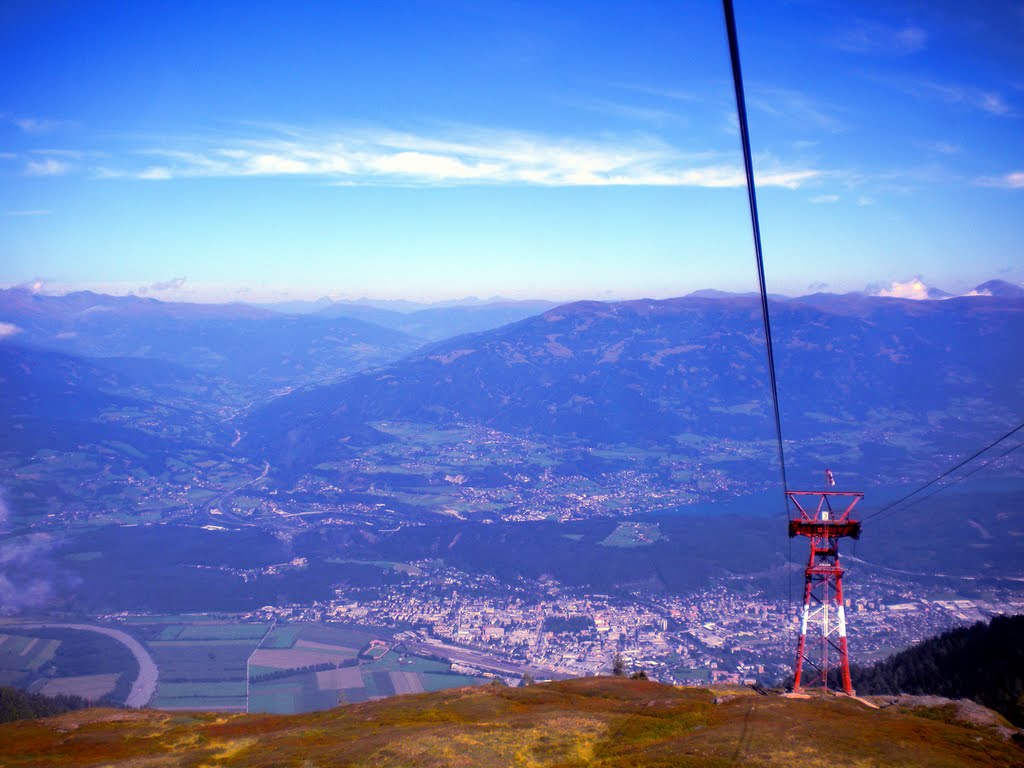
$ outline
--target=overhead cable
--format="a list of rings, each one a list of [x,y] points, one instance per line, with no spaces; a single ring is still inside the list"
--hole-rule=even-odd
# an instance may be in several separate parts
[[[727,30],[744,164],[759,283],[764,331],[778,452],[783,490],[788,490],[774,356],[760,232],[752,160],[736,29],[732,0],[722,0]],[[789,516],[789,508],[784,496],[787,520]]]
[[[1024,428],[1024,422],[989,444],[983,448],[910,493],[864,518],[862,522],[866,522],[871,519],[880,515],[910,499],[954,472],[968,464]],[[1019,445],[993,459],[955,481],[943,487],[943,489],[967,477],[996,460],[1010,453],[1020,447]],[[935,494],[929,494],[925,499]]]

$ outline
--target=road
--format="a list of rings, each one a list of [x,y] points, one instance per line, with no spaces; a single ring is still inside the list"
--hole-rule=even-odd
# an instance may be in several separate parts
[[[202,505],[202,510],[205,514],[210,515],[211,511],[215,506],[220,507],[224,506],[225,500],[245,487],[252,485],[261,481],[267,477],[271,468],[269,462],[265,461],[263,470],[259,476],[251,480],[245,482],[213,498]],[[221,509],[222,519],[244,526],[250,527],[256,525]]]
[[[61,624],[39,623],[33,624],[13,623],[9,625],[24,629],[42,628],[47,629],[69,629],[94,632],[103,634],[125,645],[133,654],[139,665],[139,673],[132,685],[124,705],[131,708],[140,708],[146,706],[155,695],[158,681],[158,668],[152,657],[142,644],[126,633],[116,629],[84,624]]]

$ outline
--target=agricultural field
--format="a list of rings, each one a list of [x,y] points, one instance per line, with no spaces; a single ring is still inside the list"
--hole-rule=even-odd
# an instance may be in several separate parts
[[[93,702],[97,701],[114,692],[120,675],[116,673],[85,675],[46,679],[41,684],[32,687],[33,692],[48,696],[69,695],[80,697]]]
[[[361,702],[399,694],[418,693],[481,683],[483,678],[452,674],[449,663],[403,654],[373,633],[314,625],[294,625],[274,628],[264,644],[251,656],[249,668],[249,712],[298,713],[328,708],[343,703]]]
[[[60,644],[59,640],[42,638],[17,634],[0,634],[0,685],[15,685],[23,679],[35,673],[52,660]]]
[[[645,546],[653,544],[663,537],[659,525],[655,523],[633,522],[620,522],[615,530],[599,543],[603,546],[627,548]]]
[[[271,625],[262,623],[244,623],[228,620],[210,621],[209,617],[169,616],[153,617],[150,624],[135,623],[134,628],[146,637],[146,645],[159,667],[159,684],[156,696],[149,706],[161,709],[181,709],[245,711],[247,703],[247,661],[271,629]]]
[[[138,665],[131,653],[117,641],[102,635],[65,628],[31,628],[19,629],[13,624],[0,631],[0,685],[7,685],[50,696],[65,694],[77,696],[93,702],[121,704],[127,695],[132,681],[138,673]]]
[[[481,683],[484,679],[452,673],[450,663],[406,654],[386,636],[363,629],[313,624],[275,624],[241,621],[229,615],[178,615],[130,616],[125,622],[150,652],[159,670],[157,694],[148,705],[157,709],[289,713],[323,710],[342,703],[361,702],[399,694],[428,692]],[[133,678],[126,666],[123,672],[97,665],[97,648],[87,649],[94,664],[59,664],[63,636],[37,637],[8,631],[0,636],[0,679],[47,694],[70,693],[94,700],[116,701],[115,694]],[[95,645],[106,638],[86,638]]]

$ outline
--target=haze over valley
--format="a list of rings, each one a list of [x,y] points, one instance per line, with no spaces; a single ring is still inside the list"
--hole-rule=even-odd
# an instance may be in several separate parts
[[[216,617],[236,626],[246,658],[277,623],[327,621],[376,633],[395,653],[440,655],[466,673],[557,676],[599,673],[619,651],[658,680],[780,679],[791,662],[792,582],[801,567],[785,538],[757,299],[708,291],[670,300],[481,305],[393,313],[418,324],[419,336],[338,311],[291,314],[242,305],[192,305],[83,293],[55,297],[15,288],[3,292],[4,490],[2,601],[6,615],[84,622],[104,616],[142,632],[162,669],[173,628]],[[996,283],[979,296],[919,301],[853,294],[771,300],[791,485],[817,490],[827,463],[844,489],[864,490],[866,515],[1005,430],[1024,389],[1021,357],[1008,354],[1024,333],[1024,290]],[[986,470],[984,485],[954,490],[868,525],[848,564],[857,635],[853,658],[867,660],[962,622],[1020,608],[1021,467],[1012,454]],[[210,670],[197,690],[190,673],[175,673],[154,701],[159,706],[254,706],[232,681],[252,681],[252,664]],[[354,677],[350,687],[256,706],[302,710],[367,689]],[[301,654],[275,668],[301,679]],[[467,333],[439,339],[453,324]],[[187,682],[190,699],[170,695]]]

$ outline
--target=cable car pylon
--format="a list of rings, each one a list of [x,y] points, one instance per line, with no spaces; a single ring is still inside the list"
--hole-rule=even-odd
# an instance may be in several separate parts
[[[839,541],[846,537],[859,539],[862,524],[850,516],[854,508],[865,496],[862,492],[837,491],[831,490],[835,483],[831,470],[826,470],[825,491],[785,491],[791,507],[789,537],[804,536],[810,540],[810,553],[805,573],[804,598],[800,616],[800,631],[794,667],[793,693],[799,694],[805,686],[819,686],[828,689],[831,659],[837,657],[842,691],[849,696],[855,696],[850,675],[846,617],[839,552]]]

